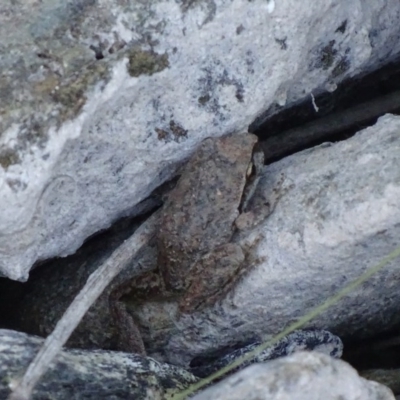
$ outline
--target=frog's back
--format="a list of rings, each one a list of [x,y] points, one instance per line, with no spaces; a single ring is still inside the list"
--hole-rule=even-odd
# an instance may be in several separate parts
[[[196,152],[184,168],[182,175],[176,186],[170,194],[164,208],[160,230],[158,235],[159,255],[159,265],[165,276],[167,283],[178,289],[183,285],[182,277],[196,258],[200,257],[218,246],[229,242],[234,229],[234,222],[239,213],[239,208],[249,166],[251,164],[253,147],[257,141],[256,137],[250,133],[220,138],[210,138],[203,141]]]

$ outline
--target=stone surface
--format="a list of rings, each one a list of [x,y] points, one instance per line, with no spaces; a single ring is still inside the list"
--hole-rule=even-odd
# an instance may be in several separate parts
[[[174,173],[178,163],[184,161],[203,137],[243,131],[257,116],[267,111],[269,115],[279,108],[319,92],[332,89],[337,83],[361,70],[367,71],[393,58],[400,50],[398,16],[400,5],[396,0],[344,1],[337,0],[309,2],[262,0],[249,1],[209,0],[198,1],[162,0],[126,2],[45,0],[41,1],[3,3],[0,7],[0,71],[0,204],[0,274],[19,280],[25,280],[34,261],[73,253],[89,235],[108,226],[119,217],[135,212],[134,206]]]
[[[268,339],[313,309],[390,253],[398,244],[400,221],[400,170],[399,166],[400,142],[400,117],[386,115],[376,124],[344,142],[323,145],[292,156],[266,167],[256,192],[254,202],[250,206],[255,215],[265,215],[265,207],[272,209],[272,214],[252,229],[236,236],[234,240],[249,244],[255,261],[253,267],[230,294],[214,307],[192,314],[178,315],[176,302],[156,301],[138,305],[131,302],[129,296],[125,299],[127,306],[139,322],[148,352],[154,358],[186,366],[195,356],[213,354],[221,349],[261,339]],[[399,322],[398,309],[399,302],[397,262],[393,261],[377,274],[306,326],[329,330],[338,335],[365,338],[392,327]],[[47,335],[85,280],[87,275],[123,240],[122,230],[115,228],[120,233],[115,239],[105,238],[93,242],[73,256],[60,260],[55,260],[46,268],[57,274],[42,276],[40,285],[35,287],[35,281],[29,282],[28,295],[43,296],[39,306],[27,295],[25,299],[25,322],[36,318],[34,333]],[[109,346],[115,329],[108,313],[108,289],[90,311],[74,336],[74,345]],[[143,253],[144,261],[136,260],[132,262],[155,262],[155,249],[153,245]],[[129,275],[129,267],[113,283],[123,282]],[[13,313],[18,313],[16,305],[13,301]]]
[[[209,350],[229,345],[253,336],[269,337],[282,331],[291,322],[296,321],[379,262],[399,245],[400,211],[400,169],[399,165],[400,143],[400,117],[387,115],[378,120],[378,124],[360,132],[348,140],[334,144],[325,144],[292,156],[266,167],[255,195],[259,202],[275,208],[270,216],[246,234],[239,234],[235,240],[253,245],[253,255],[258,261],[232,292],[217,307],[192,314],[185,314],[172,324],[170,340],[162,346],[168,361],[178,363]],[[400,303],[398,265],[399,260],[394,261],[305,326],[329,330],[338,335],[365,338],[395,326],[399,321],[398,307]],[[153,303],[140,308],[131,308],[139,315],[150,354],[159,347],[156,343],[165,341],[165,331],[154,322],[157,304]],[[167,313],[160,311],[160,321]],[[255,213],[263,211],[254,207]]]
[[[355,370],[343,361],[333,359],[323,354],[303,352],[264,364],[257,364],[246,368],[194,397],[193,400],[234,400],[238,399],[259,400],[318,400],[322,399],[329,400],[339,399],[344,400],[395,400],[392,392],[385,386],[359,377]]]
[[[0,310],[0,315],[7,316],[8,323],[3,326],[9,328],[45,337],[51,333],[58,321],[85,283],[91,273],[97,269],[125,239],[132,235],[138,226],[138,221],[126,218],[115,224],[108,230],[90,239],[73,255],[60,259],[54,259],[32,272],[31,277],[27,283],[13,282],[6,280],[0,281]],[[118,345],[119,339],[118,327],[113,318],[110,307],[110,295],[114,290],[135,275],[132,271],[137,264],[144,266],[149,265],[156,265],[157,255],[155,243],[151,243],[144,252],[133,258],[131,263],[118,275],[89,310],[73,333],[67,345],[80,348],[122,350]]]
[[[97,351],[63,350],[34,390],[32,400],[50,398],[59,400],[68,399],[79,399],[83,396],[88,399],[160,399],[173,398],[174,393],[178,393],[197,381],[195,377],[185,370],[169,365],[159,363],[151,359],[119,352]],[[347,364],[320,353],[300,352],[294,355],[263,364],[256,364],[230,377],[196,397],[200,399],[217,398],[250,398],[267,398],[272,400],[276,397],[261,397],[274,395],[273,388],[279,387],[279,393],[288,397],[278,397],[282,399],[322,398],[325,393],[328,399],[335,399],[334,395],[344,395],[343,399],[357,399],[352,395],[357,392],[362,399],[393,399],[388,389],[381,385],[358,377],[356,372]],[[0,371],[2,378],[0,382],[0,398],[5,399],[10,391],[9,387],[26,367],[44,340],[15,331],[0,329]],[[311,397],[295,397],[299,392]],[[237,392],[232,393],[232,385]],[[223,393],[226,397],[219,397]]]
[[[143,400],[164,399],[196,382],[196,378],[185,370],[169,365],[159,363],[152,359],[118,352],[67,350],[61,352],[48,371],[38,384],[32,396],[32,400],[54,399],[58,400],[103,399],[132,399]],[[43,342],[41,339],[18,332],[0,329],[0,398],[5,400],[10,392],[9,384],[23,373]]]
[[[397,369],[373,369],[360,371],[360,375],[366,379],[373,380],[382,384],[388,387],[392,390],[394,394],[399,395],[400,393],[400,369],[396,368]]]
[[[240,348],[223,356],[211,361],[207,359],[196,360],[196,367],[192,361],[190,370],[196,377],[204,378],[219,371],[242,357],[254,351],[259,350],[262,345],[267,347],[251,358],[241,362],[240,366],[229,373],[236,371],[254,363],[260,363],[287,356],[300,351],[315,351],[323,353],[335,358],[341,358],[343,350],[343,344],[340,338],[327,331],[321,330],[296,330],[271,345],[259,342],[256,342]]]

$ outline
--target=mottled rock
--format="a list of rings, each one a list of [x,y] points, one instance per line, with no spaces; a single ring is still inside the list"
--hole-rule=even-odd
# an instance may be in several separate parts
[[[269,217],[235,238],[251,247],[255,264],[228,296],[215,306],[193,314],[179,314],[176,302],[156,300],[137,305],[127,296],[125,300],[128,308],[138,321],[149,355],[161,360],[187,366],[193,358],[201,355],[214,354],[221,349],[262,339],[269,339],[287,327],[289,323],[303,316],[391,252],[398,243],[400,222],[399,187],[400,117],[386,115],[376,124],[344,142],[323,145],[303,152],[266,167],[251,205],[255,217],[266,214],[265,207],[273,211]],[[340,336],[368,337],[399,324],[398,306],[399,302],[397,263],[394,261],[308,324],[306,328],[327,329]],[[69,272],[59,270],[56,275],[44,275],[36,288],[30,287],[29,294],[42,298],[37,304],[27,295],[25,299],[25,321],[36,318],[34,332],[47,335],[85,280],[85,276],[103,260],[123,238],[113,240],[105,239],[69,258],[51,262],[69,268]],[[115,331],[108,313],[108,291],[89,312],[74,338],[74,345],[108,346]],[[151,247],[144,252],[146,262],[155,262],[155,248]],[[129,267],[117,279],[120,283],[129,273]],[[57,270],[56,265],[49,265],[47,271]]]
[[[0,115],[0,274],[18,280],[25,280],[34,261],[73,253],[89,235],[107,227],[120,216],[135,213],[135,205],[175,172],[177,164],[183,161],[203,138],[242,131],[261,114],[270,115],[281,107],[333,88],[338,83],[362,70],[366,72],[394,58],[400,50],[398,15],[400,4],[397,0],[308,2],[263,0],[247,1],[207,0],[201,1],[161,0],[128,2],[110,1],[56,1],[7,2],[0,6]]]
[[[190,371],[196,376],[203,378],[208,376],[218,371],[239,359],[259,349],[261,345],[267,347],[261,351],[258,351],[256,355],[241,363],[234,371],[241,369],[251,364],[264,362],[290,355],[296,352],[305,351],[316,351],[321,352],[335,358],[339,358],[342,356],[343,346],[341,339],[327,331],[321,330],[298,330],[289,334],[271,345],[267,343],[256,342],[245,346],[229,353],[228,354],[213,361],[205,359],[196,361],[198,365],[194,367],[192,362]]]
[[[395,368],[393,369],[374,369],[364,370],[360,371],[360,375],[366,379],[375,381],[380,383],[390,388],[394,394],[400,395],[400,368]]]
[[[152,359],[120,352],[96,351],[64,350],[59,355],[48,371],[40,381],[33,393],[32,400],[54,399],[59,400],[102,399],[120,399],[151,400],[156,399],[163,400],[184,389],[197,380],[193,375],[186,371],[175,366],[159,363]],[[7,330],[0,330],[0,398],[5,400],[10,392],[9,385],[24,372],[43,342],[41,339],[18,332]]]
[[[173,325],[170,339],[163,347],[168,361],[182,363],[182,357],[187,358],[255,336],[268,338],[282,331],[291,322],[303,316],[379,262],[397,247],[400,233],[400,160],[400,117],[387,115],[378,120],[377,124],[360,132],[348,140],[333,144],[328,143],[286,158],[265,168],[265,174],[261,179],[252,205],[255,216],[264,214],[263,207],[273,208],[273,213],[249,231],[239,234],[235,239],[252,247],[253,259],[259,260],[230,294],[216,307],[192,314],[184,314]],[[342,337],[347,336],[366,338],[393,327],[400,322],[398,310],[400,302],[398,260],[393,260],[380,271],[305,326],[328,330]],[[165,333],[154,328],[154,311],[158,307],[154,303],[144,307],[131,307],[140,319],[149,353],[157,349],[156,342],[165,340]],[[164,316],[167,312],[163,310],[158,314]]]
[[[356,371],[346,363],[340,360],[336,360],[324,354],[314,352],[310,353],[301,352],[290,356],[263,364],[252,365],[199,394],[195,396],[194,400],[237,400],[241,399],[256,400],[334,400],[338,399],[347,400],[395,400],[392,392],[385,386],[359,377]]]

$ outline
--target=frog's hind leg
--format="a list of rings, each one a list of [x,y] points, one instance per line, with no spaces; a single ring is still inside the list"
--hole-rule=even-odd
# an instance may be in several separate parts
[[[180,311],[184,313],[189,313],[213,305],[216,301],[225,296],[237,281],[241,274],[245,259],[243,251],[239,245],[233,243],[230,243],[217,247],[213,252],[208,254],[198,261],[192,271],[193,272],[191,283],[185,294],[179,304]]]
[[[112,291],[109,298],[110,304],[110,308],[112,316],[118,329],[117,338],[117,350],[144,355],[146,355],[146,351],[138,325],[132,315],[128,311],[124,302],[121,300],[123,296],[127,296],[131,300],[140,302],[152,297],[156,293],[162,292],[165,286],[159,274],[155,271],[146,273],[138,277],[135,277],[125,282]]]
[[[111,311],[115,324],[118,328],[117,339],[117,350],[146,355],[146,352],[139,326],[135,319],[126,307],[126,303],[134,304],[139,306],[149,300],[162,299],[173,297],[171,293],[166,290],[164,281],[161,276],[160,272],[158,269],[126,280],[112,291],[109,297]],[[121,300],[126,299],[126,302]]]
[[[119,351],[123,351],[137,354],[145,356],[146,352],[142,337],[138,327],[134,319],[131,315],[127,310],[125,305],[122,301],[117,301],[110,306],[112,314],[118,328],[118,332],[117,334],[118,338],[117,347]]]

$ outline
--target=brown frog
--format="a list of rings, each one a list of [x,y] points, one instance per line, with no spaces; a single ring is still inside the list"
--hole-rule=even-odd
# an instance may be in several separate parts
[[[143,275],[128,283],[126,287],[133,291],[135,298],[140,300],[172,297],[178,299],[180,312],[189,313],[211,305],[228,291],[237,280],[245,265],[245,253],[239,244],[231,243],[232,236],[239,226],[246,226],[246,206],[253,193],[258,180],[258,173],[263,164],[264,157],[257,145],[257,136],[247,133],[219,138],[206,138],[183,169],[182,174],[175,188],[170,192],[161,212],[161,222],[157,237],[158,255],[157,270]],[[120,301],[114,309],[119,320],[123,322],[120,343],[124,342],[123,349],[144,353],[144,346],[139,337],[139,332],[131,317],[127,316]]]

